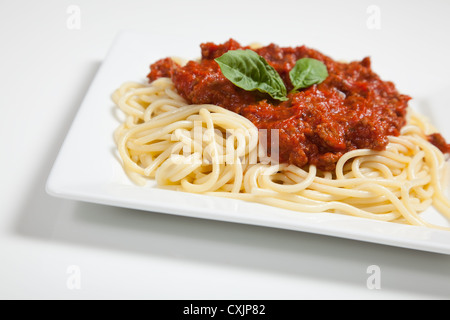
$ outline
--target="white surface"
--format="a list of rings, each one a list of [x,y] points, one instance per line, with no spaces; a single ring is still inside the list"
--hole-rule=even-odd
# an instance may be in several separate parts
[[[111,101],[111,93],[126,81],[147,81],[143,77],[148,71],[148,61],[157,61],[168,54],[178,56],[185,53],[188,58],[198,57],[198,43],[193,44],[189,37],[156,37],[152,34],[121,32],[115,40],[93,81],[82,103],[54,164],[46,186],[48,193],[58,197],[148,211],[154,211],[193,217],[302,231],[385,244],[440,253],[450,254],[450,231],[396,224],[328,213],[301,213],[238,200],[159,189],[154,181],[143,187],[133,184],[126,175],[121,165],[112,134],[124,117]],[[424,212],[429,222],[438,225],[450,225],[433,207]],[[450,118],[450,109],[437,106],[433,109],[446,117]]]
[[[7,1],[0,3],[0,71],[1,96],[0,141],[2,145],[0,199],[2,207],[0,218],[0,297],[5,299],[18,298],[59,298],[64,299],[93,298],[148,298],[152,299],[203,298],[296,299],[300,298],[361,299],[450,299],[450,256],[306,233],[167,215],[59,199],[46,195],[44,185],[60,147],[86,92],[117,33],[122,30],[186,36],[194,34],[199,41],[230,38],[259,40],[283,38],[279,42],[289,39],[318,48],[337,58],[358,59],[366,55],[372,55],[374,69],[386,79],[393,79],[400,90],[415,97],[424,112],[432,113],[428,106],[447,102],[442,96],[450,87],[447,72],[450,68],[448,34],[450,22],[446,17],[450,7],[449,2],[397,1],[357,1],[305,3],[298,1],[277,1],[277,7],[272,7],[271,1],[229,1],[225,3],[210,1]],[[366,26],[368,5],[378,5],[381,15],[381,30],[371,30]],[[81,29],[67,29],[67,7],[77,5],[81,14]],[[381,288],[369,290],[367,286],[369,265],[378,265],[381,271]],[[74,264],[81,272],[80,290],[70,290],[66,283],[71,275],[66,272]],[[444,117],[433,117],[445,135],[450,138],[449,128]],[[202,17],[202,13],[215,11],[219,8],[221,13],[218,17]],[[355,33],[366,36],[356,42],[352,37]],[[354,57],[342,57],[351,47]],[[425,73],[430,74],[425,80],[416,76]]]

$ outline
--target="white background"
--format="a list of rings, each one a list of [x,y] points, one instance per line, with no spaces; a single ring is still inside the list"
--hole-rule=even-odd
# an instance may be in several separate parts
[[[298,232],[181,217],[98,205],[54,198],[45,193],[45,183],[64,138],[90,84],[117,33],[124,30],[165,35],[176,35],[209,41],[230,37],[281,42],[292,39],[291,45],[308,44],[336,58],[361,59],[368,54],[372,57],[374,69],[387,79],[394,80],[398,88],[421,102],[423,112],[432,115],[432,110],[424,106],[442,101],[449,88],[450,50],[448,34],[450,30],[450,2],[440,1],[318,1],[313,3],[300,1],[173,1],[39,1],[10,0],[0,2],[0,205],[0,298],[5,299],[415,299],[450,299],[450,256]],[[369,289],[367,268],[373,264],[381,269],[381,289]],[[380,9],[380,29],[370,29],[367,24],[371,15],[370,4]],[[72,13],[67,9],[74,4],[80,11],[80,29],[68,28]],[[69,270],[74,265],[80,272],[80,288],[71,290]],[[436,124],[449,139],[448,119],[434,116]]]

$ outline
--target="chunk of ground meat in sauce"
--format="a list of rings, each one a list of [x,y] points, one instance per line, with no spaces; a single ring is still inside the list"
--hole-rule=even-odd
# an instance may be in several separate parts
[[[170,77],[180,95],[192,104],[215,104],[237,113],[249,119],[259,129],[279,129],[279,162],[292,164],[302,167],[308,164],[316,165],[319,170],[328,171],[335,169],[336,163],[343,154],[352,150],[366,148],[383,151],[388,143],[388,135],[399,136],[401,128],[405,125],[407,108],[410,97],[399,93],[392,82],[381,80],[379,76],[372,71],[370,58],[348,63],[339,62],[315,50],[305,46],[293,47],[280,47],[274,44],[254,49],[260,55],[279,73],[289,93],[293,87],[289,77],[289,71],[294,67],[297,60],[303,58],[313,58],[321,61],[326,65],[329,75],[323,82],[288,94],[288,101],[279,102],[258,91],[246,91],[236,86],[223,75],[218,65],[214,60],[229,50],[250,49],[231,39],[223,44],[205,43],[201,44],[201,59],[197,61],[190,61],[184,66],[177,65],[171,58],[162,59],[151,65],[148,77],[150,82],[162,77]],[[429,136],[429,141],[437,146],[444,152],[450,152],[450,147],[439,134]]]

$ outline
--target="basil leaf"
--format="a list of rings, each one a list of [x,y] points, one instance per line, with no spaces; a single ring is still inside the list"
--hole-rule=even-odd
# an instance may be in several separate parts
[[[235,85],[245,90],[250,91],[257,90],[261,92],[268,93],[272,98],[283,101],[288,100],[287,96],[287,90],[282,79],[275,69],[262,57],[252,50],[246,49],[248,50],[232,50],[228,51],[215,60],[219,65],[223,75]]]
[[[328,76],[328,72],[326,67],[324,63],[318,60],[310,58],[302,58],[297,61],[293,69],[289,73],[290,78],[292,83],[294,87],[292,91],[302,88],[306,88],[314,84],[319,84],[325,80]]]

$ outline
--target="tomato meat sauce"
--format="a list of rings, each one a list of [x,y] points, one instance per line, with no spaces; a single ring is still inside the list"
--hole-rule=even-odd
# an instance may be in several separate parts
[[[365,148],[376,150],[384,150],[388,142],[388,136],[399,136],[401,128],[405,125],[407,108],[410,97],[399,93],[392,82],[381,80],[379,76],[372,71],[370,58],[348,63],[336,61],[318,51],[305,46],[293,47],[283,47],[273,44],[252,50],[264,58],[281,76],[289,93],[293,88],[288,72],[294,67],[297,60],[303,58],[313,58],[321,61],[326,65],[329,75],[323,82],[288,94],[288,100],[280,102],[259,91],[246,91],[236,86],[223,75],[219,66],[214,60],[229,50],[252,49],[241,45],[236,41],[231,39],[223,44],[205,43],[201,44],[201,59],[197,61],[189,61],[182,67],[170,58],[161,59],[150,66],[148,77],[150,82],[162,77],[170,77],[180,95],[192,104],[215,104],[237,113],[249,119],[259,129],[278,129],[279,143],[278,149],[280,162],[293,164],[302,167],[310,163],[323,171],[330,171],[334,169],[339,158],[348,151]],[[433,134],[427,139],[443,152],[450,152],[450,145],[446,143],[440,134]]]

